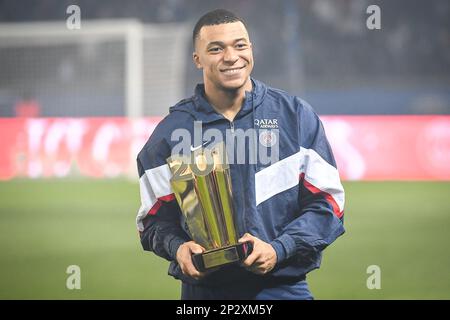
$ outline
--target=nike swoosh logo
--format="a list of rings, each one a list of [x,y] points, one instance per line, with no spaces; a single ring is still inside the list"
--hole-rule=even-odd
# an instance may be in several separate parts
[[[205,144],[202,144],[196,147],[193,147],[192,144],[190,148],[191,152],[195,152],[194,151],[199,149]]]
[[[200,148],[204,147],[208,147],[208,145],[210,145],[212,141],[202,141],[204,142],[200,145],[196,147],[193,147],[191,144],[190,148],[191,152],[195,152],[194,151],[199,149]]]

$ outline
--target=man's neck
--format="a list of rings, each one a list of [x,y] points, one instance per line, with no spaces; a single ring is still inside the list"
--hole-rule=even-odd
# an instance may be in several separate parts
[[[245,98],[245,91],[252,91],[252,82],[250,76],[245,84],[245,85],[240,88],[236,90],[222,90],[218,89],[212,85],[208,86],[208,82],[205,82],[205,94],[207,99],[215,110],[229,120],[232,121],[236,115],[240,110],[243,102]]]

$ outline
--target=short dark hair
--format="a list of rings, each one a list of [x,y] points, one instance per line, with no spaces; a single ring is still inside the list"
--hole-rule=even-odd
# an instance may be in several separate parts
[[[216,9],[205,14],[198,20],[193,30],[193,39],[192,37],[194,48],[195,46],[195,42],[199,35],[200,31],[203,26],[219,25],[220,24],[231,23],[240,21],[245,27],[245,22],[239,17],[235,14],[227,10],[223,9]]]

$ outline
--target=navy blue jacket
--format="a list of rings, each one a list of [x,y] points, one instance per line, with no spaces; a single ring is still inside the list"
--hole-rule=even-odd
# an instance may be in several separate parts
[[[143,248],[171,261],[168,274],[192,284],[217,285],[233,282],[243,283],[250,278],[273,284],[304,279],[307,273],[320,266],[322,250],[343,233],[344,190],[340,181],[334,158],[320,119],[310,106],[304,101],[283,91],[268,87],[252,78],[253,92],[247,92],[241,109],[231,122],[215,111],[205,98],[203,85],[198,85],[194,95],[170,108],[170,114],[161,121],[137,157],[137,162],[140,179],[141,206],[138,213],[137,222]],[[194,121],[200,121],[203,131],[213,128],[220,130],[226,137],[226,132],[254,128],[258,132],[256,144],[264,144],[268,151],[272,143],[278,143],[278,161],[270,163],[260,161],[250,162],[250,141],[246,146],[246,156],[244,161],[236,159],[236,154],[229,159],[236,216],[236,222],[240,236],[247,232],[272,245],[277,254],[277,265],[268,275],[255,276],[238,265],[227,266],[200,280],[195,280],[182,274],[181,270],[175,259],[178,247],[184,242],[190,240],[181,212],[170,187],[171,173],[165,160],[171,155],[172,148],[180,142],[172,134],[177,129],[188,130],[194,137]],[[190,144],[197,146],[198,142],[190,140]]]

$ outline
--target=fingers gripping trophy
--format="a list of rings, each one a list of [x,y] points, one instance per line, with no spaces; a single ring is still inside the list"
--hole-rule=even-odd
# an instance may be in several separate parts
[[[238,235],[235,223],[235,212],[233,204],[233,197],[230,172],[224,143],[220,142],[209,148],[199,148],[191,152],[191,156],[172,156],[166,159],[172,173],[171,186],[186,222],[191,238],[205,249],[204,253],[194,254],[192,258],[194,266],[201,272],[224,265],[242,262],[251,252],[252,248],[250,242],[238,243]]]

